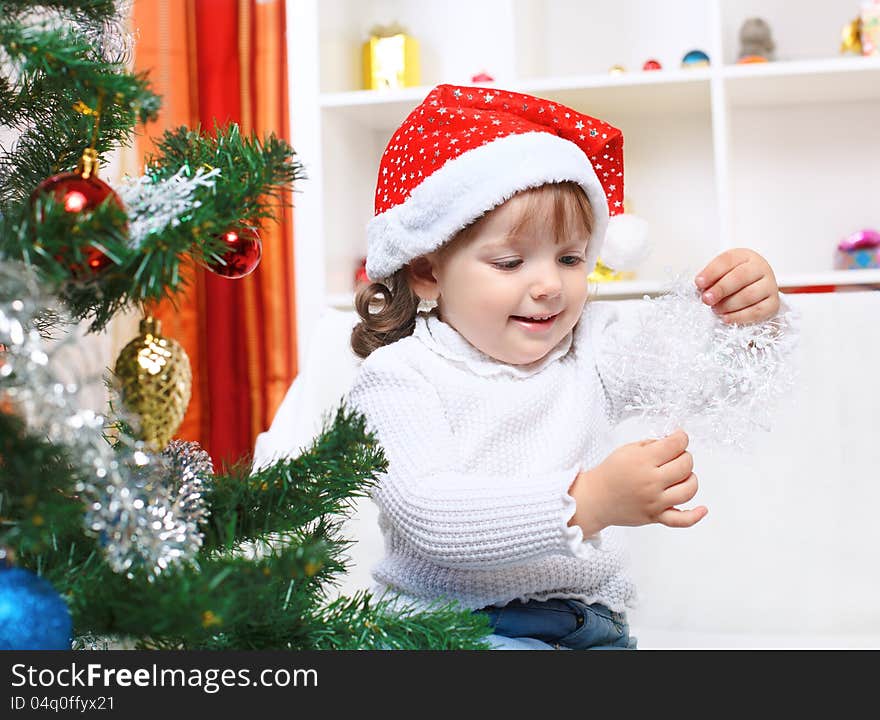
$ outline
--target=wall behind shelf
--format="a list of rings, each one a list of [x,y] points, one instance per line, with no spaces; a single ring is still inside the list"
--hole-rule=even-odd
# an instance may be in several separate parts
[[[513,81],[516,72],[513,0],[446,0],[442,2],[407,2],[400,0],[320,0],[320,23],[321,91],[327,93],[362,89],[362,44],[368,39],[371,27],[399,22],[419,42],[422,83],[431,85],[441,81],[469,82],[472,76],[484,69],[489,70],[498,81]]]
[[[730,161],[734,236],[736,244],[751,246],[766,256],[777,273],[819,272],[832,269],[834,250],[840,238],[865,227],[880,228],[880,206],[877,201],[877,153],[880,148],[880,101],[859,103],[841,103],[830,107],[820,104],[785,106],[736,108],[730,113],[731,145]]]
[[[540,13],[531,8],[532,15],[543,14],[543,24],[531,35],[541,51],[534,53],[540,59],[533,66],[521,68],[523,77],[546,75],[578,75],[607,72],[612,65],[621,64],[629,72],[640,72],[645,61],[650,58],[658,59],[665,69],[678,68],[684,54],[693,49],[700,49],[712,54],[709,12],[711,3],[704,0],[669,0],[647,3],[636,0],[617,0],[613,2],[598,0],[554,0],[531,0],[518,5],[519,17],[523,17],[522,5],[539,6]]]

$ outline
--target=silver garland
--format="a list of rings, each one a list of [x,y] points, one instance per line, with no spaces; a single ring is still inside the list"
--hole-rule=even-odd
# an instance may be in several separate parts
[[[198,208],[202,203],[192,198],[199,187],[213,187],[220,172],[219,168],[208,170],[201,168],[192,173],[187,165],[180,168],[176,174],[168,178],[157,180],[151,177],[149,173],[136,178],[126,177],[121,186],[118,193],[127,210],[129,218],[129,247],[139,248],[146,238],[151,235],[163,232],[167,227],[174,227],[187,220],[193,208]]]
[[[73,341],[72,336],[51,347],[34,327],[35,321],[54,301],[51,295],[40,288],[28,266],[19,262],[0,262],[0,344],[6,347],[0,359],[0,399],[9,398],[25,420],[30,431],[45,436],[50,442],[70,448],[70,458],[80,463],[85,472],[75,488],[86,504],[85,520],[87,529],[98,537],[110,568],[133,577],[135,569],[143,569],[151,581],[174,563],[194,562],[203,540],[198,525],[206,516],[201,495],[201,481],[193,481],[193,472],[204,478],[204,463],[190,450],[184,461],[149,453],[144,444],[121,435],[115,450],[105,436],[107,418],[81,406],[82,383],[62,377],[56,361]],[[185,471],[185,477],[175,478],[171,473]],[[194,464],[192,474],[185,469],[188,462]],[[117,395],[114,407],[124,408]],[[133,424],[136,418],[122,418]]]
[[[667,292],[655,298],[645,296],[634,332],[613,334],[605,350],[611,356],[620,386],[631,388],[624,410],[645,420],[653,437],[660,437],[682,427],[692,439],[742,448],[756,430],[768,431],[780,400],[790,394],[798,374],[794,353],[797,343],[798,313],[784,307],[773,318],[761,323],[747,325],[725,324],[700,298],[700,294],[689,279],[678,278]]]
[[[181,510],[197,523],[204,522],[210,513],[203,501],[203,493],[210,489],[209,484],[213,474],[213,464],[209,454],[196,442],[171,440],[162,453],[168,463],[169,469],[167,482],[176,494]]]

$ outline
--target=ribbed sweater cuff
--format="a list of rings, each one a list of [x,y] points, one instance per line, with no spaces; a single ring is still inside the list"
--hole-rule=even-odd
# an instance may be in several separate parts
[[[577,525],[568,525],[575,513],[577,504],[575,499],[569,493],[567,488],[563,493],[563,511],[562,515],[563,535],[564,542],[568,550],[573,556],[584,559],[588,558],[592,549],[601,547],[601,535],[597,533],[585,538],[582,529]],[[574,476],[578,473],[576,469]]]

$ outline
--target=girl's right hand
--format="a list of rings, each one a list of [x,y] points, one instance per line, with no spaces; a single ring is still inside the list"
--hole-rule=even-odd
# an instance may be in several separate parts
[[[568,525],[579,525],[587,538],[609,525],[632,526],[659,523],[672,527],[691,527],[709,512],[704,505],[683,511],[673,507],[693,499],[698,489],[697,477],[693,473],[693,457],[687,450],[689,438],[682,429],[663,438],[634,442],[619,447],[595,468],[578,474],[569,491],[576,501],[576,512]]]

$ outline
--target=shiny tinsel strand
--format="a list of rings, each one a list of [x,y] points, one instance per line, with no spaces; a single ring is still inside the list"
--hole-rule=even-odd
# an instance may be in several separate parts
[[[667,293],[654,298],[645,296],[634,331],[613,333],[605,349],[612,359],[622,387],[631,388],[624,411],[646,420],[652,435],[659,437],[683,427],[692,439],[742,448],[754,430],[770,430],[774,410],[795,384],[796,368],[793,361],[799,315],[784,304],[777,315],[762,323],[747,325],[726,324],[703,302],[692,282],[679,277]]]
[[[177,504],[183,513],[197,524],[207,519],[209,512],[203,500],[203,496],[213,475],[213,464],[209,454],[196,442],[171,440],[162,453],[168,465],[167,482],[175,495]]]
[[[170,478],[169,464],[163,456],[148,453],[143,443],[121,435],[116,450],[105,439],[106,417],[80,406],[81,384],[61,377],[52,360],[71,339],[50,347],[33,327],[33,320],[52,303],[52,296],[40,288],[28,266],[18,262],[0,262],[0,344],[6,347],[0,359],[0,399],[9,399],[25,420],[30,431],[41,434],[54,443],[70,448],[70,455],[85,471],[75,487],[86,503],[85,521],[87,529],[98,537],[110,568],[131,577],[137,569],[145,572],[150,581],[175,562],[193,562],[203,540],[197,525],[204,514],[201,495],[189,478],[180,483],[187,486],[182,493]]]
[[[198,187],[213,187],[220,172],[219,168],[208,170],[200,168],[193,173],[185,165],[174,175],[166,179],[154,179],[149,172],[137,178],[126,178],[119,190],[119,195],[127,209],[130,221],[129,234],[129,243],[132,248],[138,248],[148,236],[159,233],[169,227],[174,227],[187,220],[192,209],[200,206],[200,202],[192,198]]]

